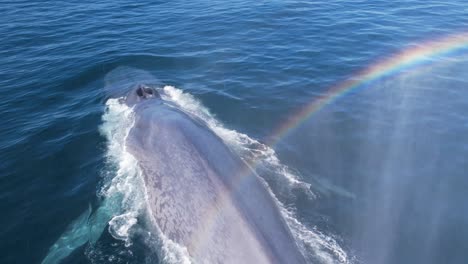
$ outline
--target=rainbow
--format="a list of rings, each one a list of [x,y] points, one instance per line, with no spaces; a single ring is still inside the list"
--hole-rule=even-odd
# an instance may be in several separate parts
[[[431,41],[420,44],[415,47],[404,50],[387,59],[382,60],[367,68],[359,72],[352,78],[346,80],[328,89],[328,92],[317,98],[302,108],[291,118],[276,129],[267,145],[273,146],[281,139],[298,126],[313,115],[332,102],[358,88],[377,80],[397,74],[421,65],[430,64],[431,62],[438,61],[438,56],[450,55],[454,52],[468,47],[468,32],[466,33],[447,36],[434,41]],[[216,205],[206,210],[204,218],[206,222],[204,230],[201,230],[192,234],[190,241],[196,241],[195,246],[192,250],[196,251],[205,247],[209,237],[214,235],[216,223],[222,214],[221,212],[230,199],[229,193],[234,192],[241,188],[246,184],[249,184],[248,179],[254,177],[251,173],[251,169],[255,170],[259,160],[247,161],[247,166],[235,175],[232,190],[226,190],[222,192]]]
[[[303,107],[293,115],[288,120],[277,127],[269,138],[267,144],[271,146],[275,145],[289,133],[327,105],[348,94],[358,88],[380,79],[389,77],[421,65],[429,64],[437,60],[439,56],[445,56],[464,49],[468,48],[468,31],[462,33],[445,36],[436,40],[421,43],[415,46],[399,52],[388,58],[381,60],[369,67],[359,72],[352,77],[328,89],[328,91]]]

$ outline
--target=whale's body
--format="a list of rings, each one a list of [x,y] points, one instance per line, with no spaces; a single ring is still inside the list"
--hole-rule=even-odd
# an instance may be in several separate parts
[[[144,176],[152,221],[166,237],[186,248],[194,263],[305,263],[302,257],[276,203],[272,198],[265,185],[250,167],[228,148],[219,137],[210,130],[204,122],[184,112],[156,96],[147,98],[137,88],[134,95],[126,96],[133,107],[135,118],[134,124],[128,135],[126,144],[129,152],[137,159]]]
[[[120,66],[107,75],[105,80],[107,92],[114,98],[121,98],[120,102],[132,108],[134,122],[124,142],[125,148],[136,160],[143,176],[147,201],[148,223],[148,231],[176,243],[186,251],[192,263],[234,263],[238,264],[287,263],[301,264],[305,262],[277,205],[264,183],[254,171],[237,155],[201,120],[183,111],[176,106],[162,99],[156,90],[141,83],[154,83],[154,77],[144,71]],[[47,264],[60,263],[76,249],[88,242],[94,244],[99,238],[111,219],[122,214],[121,196],[106,196],[94,210],[89,209],[69,225],[67,229],[50,248],[42,263]]]

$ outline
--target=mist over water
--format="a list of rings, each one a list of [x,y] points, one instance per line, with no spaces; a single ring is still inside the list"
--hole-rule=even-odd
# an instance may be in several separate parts
[[[466,189],[468,182],[466,175],[466,147],[468,143],[466,121],[464,115],[468,108],[463,98],[466,92],[466,83],[454,81],[459,77],[452,79],[446,75],[466,76],[466,61],[432,69],[426,72],[398,78],[380,85],[382,89],[390,90],[377,96],[378,106],[371,108],[371,116],[366,133],[373,140],[361,146],[362,158],[357,161],[362,170],[368,170],[362,187],[363,197],[367,202],[363,204],[363,216],[357,216],[355,221],[361,226],[355,236],[356,243],[365,253],[365,259],[378,263],[389,263],[402,262],[400,255],[407,256],[402,260],[406,263],[442,263],[447,262],[462,263],[465,259],[466,245],[459,240],[468,237],[468,230],[463,223],[467,220]],[[385,125],[379,124],[380,120],[385,120]]]
[[[293,142],[309,142],[300,148],[307,156],[307,162],[315,165],[311,171],[319,182],[326,182],[318,193],[329,197],[335,192],[334,200],[324,205],[322,211],[331,212],[334,217],[328,218],[346,234],[353,249],[357,251],[362,263],[464,263],[467,244],[462,242],[468,237],[468,230],[465,224],[467,219],[466,190],[468,183],[467,175],[466,148],[468,141],[465,113],[468,109],[465,99],[467,83],[464,79],[467,64],[465,55],[456,60],[427,68],[421,71],[375,82],[317,114],[288,138]],[[299,133],[304,130],[312,132],[305,136]]]
[[[468,6],[465,0],[439,1],[373,1],[343,0],[321,1],[170,1],[110,1],[96,2],[84,0],[79,2],[60,1],[40,2],[14,1],[1,3],[0,14],[0,113],[2,122],[0,135],[0,263],[40,263],[57,240],[69,247],[89,241],[72,252],[63,263],[188,263],[186,251],[145,228],[145,202],[138,170],[131,156],[126,155],[122,142],[131,123],[131,112],[117,100],[132,82],[149,82],[162,91],[166,99],[202,119],[237,153],[255,168],[279,203],[298,244],[310,263],[414,264],[466,263],[468,259],[468,167],[468,103],[468,54],[466,49],[430,58],[431,62],[367,83],[328,105],[299,125],[273,146],[267,146],[276,129],[293,117],[298,109],[327,93],[331,87],[401,50],[423,46],[428,41],[465,32],[468,27]],[[138,74],[129,74],[128,68],[142,69]]]

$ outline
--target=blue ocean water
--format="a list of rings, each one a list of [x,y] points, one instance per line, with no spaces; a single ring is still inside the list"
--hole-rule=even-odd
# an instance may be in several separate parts
[[[266,143],[274,130],[294,115],[298,109],[327,92],[329,88],[380,60],[397,52],[446,35],[466,32],[468,25],[468,3],[462,0],[442,1],[403,0],[391,1],[340,0],[324,1],[138,1],[14,1],[0,3],[0,110],[2,123],[0,133],[0,263],[40,263],[51,246],[78,216],[97,200],[96,194],[105,181],[107,140],[99,130],[108,97],[104,90],[106,74],[120,66],[139,68],[152,73],[162,85],[170,85],[194,97],[226,127]],[[313,258],[323,263],[466,263],[468,259],[468,162],[468,103],[468,52],[463,50],[444,57],[425,68],[377,81],[334,102],[304,122],[273,147],[280,161],[309,186],[314,198],[299,190],[284,194],[279,191],[275,193],[308,229],[336,242],[336,247],[347,253],[345,259],[333,254],[328,258]],[[157,262],[158,257],[142,241],[127,245],[106,231],[95,245],[85,245],[68,257],[65,263],[134,263]],[[274,177],[267,180],[274,192],[280,184]],[[320,256],[320,247],[310,247],[307,253]]]

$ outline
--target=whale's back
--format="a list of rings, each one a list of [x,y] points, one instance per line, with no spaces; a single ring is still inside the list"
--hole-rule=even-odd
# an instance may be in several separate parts
[[[275,203],[258,176],[217,137],[204,123],[160,101],[142,103],[135,107],[135,123],[127,140],[129,151],[136,157],[143,172],[152,215],[152,220],[168,238],[187,248],[190,255],[198,263],[302,263],[303,259],[299,252],[291,235],[283,220]]]

